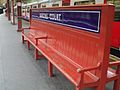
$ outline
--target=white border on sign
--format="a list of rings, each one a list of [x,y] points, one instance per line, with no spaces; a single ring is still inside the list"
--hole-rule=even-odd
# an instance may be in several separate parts
[[[60,13],[65,12],[85,12],[94,13],[98,13],[99,14],[98,19],[98,23],[97,27],[98,25],[97,30],[95,30],[87,28],[80,27],[72,25],[62,23],[58,22],[51,21],[46,19],[47,20],[38,18],[40,20],[47,21],[45,22],[50,22],[62,25],[73,27],[79,29],[83,29],[87,31],[90,31],[98,33],[100,30],[100,11],[61,11],[63,10],[59,11],[50,11],[46,10],[48,11],[39,11],[42,12],[47,12],[45,13],[50,12],[62,12]],[[37,11],[37,13],[38,13],[38,12]]]

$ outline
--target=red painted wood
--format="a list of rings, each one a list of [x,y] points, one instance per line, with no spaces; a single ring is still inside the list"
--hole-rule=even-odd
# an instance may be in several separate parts
[[[62,0],[62,5],[70,5],[70,0]]]
[[[48,74],[51,78],[53,75],[53,66],[51,62],[49,60],[48,63]]]
[[[27,43],[28,50],[30,50],[30,42],[28,40]]]
[[[112,33],[112,47],[119,48],[120,46],[120,22],[116,22],[114,21],[112,25],[113,25],[113,26],[112,30],[113,28]]]
[[[20,31],[21,33],[22,29],[22,6],[21,8],[22,3],[21,0],[17,0],[17,3],[21,3],[21,5],[19,7],[17,4],[17,11],[18,23],[18,31],[17,29],[18,33]]]
[[[96,33],[80,30],[77,29],[64,26],[46,22],[45,21],[35,20],[31,18],[30,19],[30,30],[28,34],[23,33],[22,36],[28,40],[36,49],[37,50],[41,52],[48,60],[53,65],[59,70],[76,86],[76,90],[82,90],[79,88],[90,87],[95,87],[99,90],[105,90],[105,85],[107,81],[115,80],[115,78],[114,77],[118,76],[115,74],[115,76],[111,75],[107,72],[108,68],[109,60],[110,44],[112,29],[111,31],[114,11],[114,7],[110,5],[93,5],[89,6],[85,5],[87,6],[66,7],[54,8],[42,8],[43,11],[44,9],[51,10],[63,10],[61,9],[68,10],[72,10],[70,9],[77,10],[101,10],[101,16],[100,33]],[[52,71],[50,65],[47,66],[49,66],[48,70],[49,74],[53,72]],[[36,38],[39,38],[37,42],[36,43]],[[114,72],[111,71],[111,73],[115,73]],[[42,38],[45,37],[47,38]]]
[[[35,47],[35,59],[38,60],[39,58],[39,52]]]
[[[12,11],[11,9],[12,13],[13,16],[11,17],[13,17],[12,20],[13,18],[12,22],[13,20],[12,24],[15,25],[15,20],[14,9],[14,0],[11,0],[12,4]]]
[[[9,21],[11,20],[10,13],[10,9],[11,11],[10,6],[10,0],[7,0],[7,16]]]
[[[107,2],[107,0],[104,0],[104,4],[108,3]]]

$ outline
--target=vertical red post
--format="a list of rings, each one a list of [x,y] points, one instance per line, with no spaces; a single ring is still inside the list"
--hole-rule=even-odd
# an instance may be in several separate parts
[[[11,1],[7,0],[7,12],[8,20],[10,21],[11,20],[10,15],[10,2]]]
[[[104,0],[104,4],[108,3],[107,2],[107,0]]]
[[[21,6],[22,6],[21,0],[17,0],[17,11],[18,23],[18,30],[16,31],[21,32],[22,30],[22,11],[20,10],[22,10]]]
[[[69,6],[70,4],[70,0],[62,0],[62,6]]]
[[[12,11],[11,9],[12,13],[12,24],[15,25],[15,20],[14,9],[14,0],[12,0]]]

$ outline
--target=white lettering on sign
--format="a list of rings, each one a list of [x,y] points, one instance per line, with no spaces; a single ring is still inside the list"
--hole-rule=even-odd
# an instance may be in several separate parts
[[[59,14],[49,13],[50,14],[46,13],[40,13],[39,16],[39,18],[46,19],[54,20],[59,21],[61,21],[61,16],[63,15]]]
[[[61,21],[61,14],[49,14],[49,16],[50,20],[54,20]]]
[[[40,13],[39,16],[40,18],[47,19],[49,18],[47,13]]]

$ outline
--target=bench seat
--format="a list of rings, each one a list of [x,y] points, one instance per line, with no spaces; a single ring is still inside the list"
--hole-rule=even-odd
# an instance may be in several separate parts
[[[79,69],[83,69],[82,66],[80,66],[70,60],[71,59],[65,56],[61,53],[56,50],[52,47],[48,45],[45,41],[46,40],[40,39],[38,41],[38,45],[36,45],[36,39],[41,37],[45,37],[45,34],[39,34],[41,33],[40,30],[36,30],[32,29],[27,33],[22,34],[26,40],[30,42],[37,50],[41,52],[41,54],[45,56],[54,66],[58,69],[73,83],[74,83],[75,86],[78,86],[79,83],[81,78],[81,74],[78,72],[76,71]],[[88,86],[89,83],[89,86],[93,85],[93,83],[97,84],[97,82],[99,79],[99,78],[88,71],[84,74],[84,84]],[[49,36],[48,39],[49,41]]]
[[[66,56],[65,56],[61,53],[59,52],[55,49],[46,43],[45,40],[41,39],[39,39],[40,37],[44,37],[47,35],[42,33],[42,32],[39,31],[41,30],[37,30],[31,29],[29,33],[23,34],[24,36],[27,40],[28,41],[39,51],[58,69],[72,82],[74,83],[74,85],[78,86],[79,83],[81,78],[81,74],[78,72],[76,71],[79,69],[83,69],[83,67],[78,65],[74,62],[73,63],[71,59]],[[93,84],[93,83],[98,84],[97,82],[99,81],[99,78],[91,73],[92,72],[88,71],[84,74],[84,81],[83,81],[85,86],[83,87],[87,86],[87,88],[89,84],[90,88]],[[117,75],[115,74],[115,70],[114,70],[110,68],[109,67],[107,74],[107,79],[108,77],[107,82],[108,82],[114,79],[114,80],[117,79]],[[36,41],[37,37],[39,40],[38,41],[38,45],[36,45]],[[48,39],[46,40],[49,40],[49,36]],[[41,33],[43,34],[40,34]]]
[[[81,74],[78,72],[76,71],[79,69],[83,69],[83,67],[81,66],[76,65],[73,61],[72,63],[72,60],[69,60],[71,59],[65,56],[64,55],[53,48],[46,43],[41,40],[40,39],[37,47],[38,51],[40,51],[53,65],[58,69],[72,82],[73,82],[77,87],[79,83],[81,78]],[[85,71],[84,78],[83,84],[84,82],[84,87],[88,86],[90,87],[95,86],[95,83],[97,86],[99,79],[96,75],[93,74],[89,71],[87,71],[86,73]],[[118,76],[115,71],[114,69],[110,68],[109,68],[107,72],[107,82],[109,82],[113,80],[115,80],[119,77]],[[94,86],[93,84],[94,82]]]
[[[72,63],[75,63],[67,57],[63,55],[59,52],[53,48],[48,45],[46,45],[48,44],[41,41],[43,40],[39,40],[39,43],[37,48],[50,62],[58,69],[72,82],[73,82],[77,87],[79,83],[81,78],[81,74],[78,72],[77,71],[78,69],[82,69],[82,68],[81,66],[77,66],[76,64],[76,66]],[[84,75],[84,84],[89,84],[95,82],[96,82],[100,79],[99,78],[88,71],[88,73],[87,71]]]
[[[109,68],[107,72],[107,82],[109,82],[113,80],[115,80],[119,77],[118,76],[115,71],[116,70],[114,70],[111,68]]]

